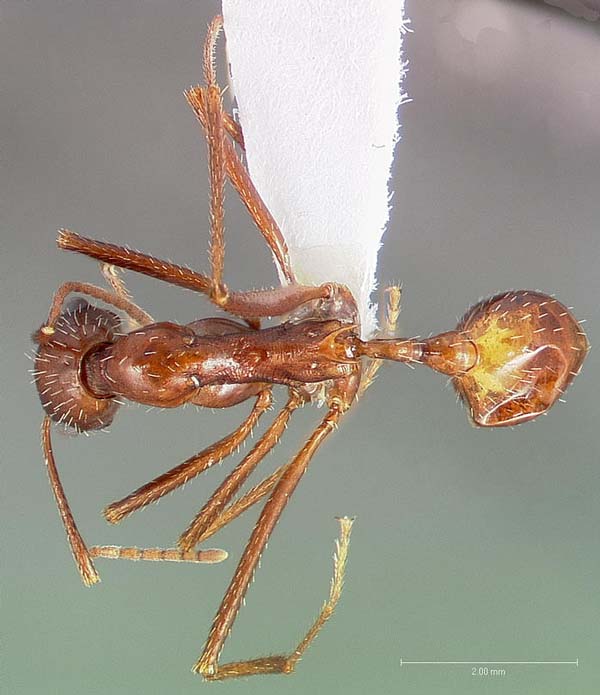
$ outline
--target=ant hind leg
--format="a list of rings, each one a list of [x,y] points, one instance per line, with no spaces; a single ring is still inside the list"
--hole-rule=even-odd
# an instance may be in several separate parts
[[[291,391],[290,396],[285,406],[252,449],[221,484],[189,525],[178,541],[178,546],[184,550],[192,550],[201,538],[205,537],[212,525],[217,521],[227,505],[258,465],[277,444],[286,428],[292,413],[302,404],[304,399],[295,391]]]
[[[251,433],[260,418],[272,404],[271,388],[267,388],[260,393],[250,413],[237,429],[228,435],[187,460],[134,491],[124,498],[109,505],[104,511],[104,515],[109,523],[116,524],[132,513],[158,500],[165,495],[180,487],[207,469],[233,453]]]
[[[69,294],[76,293],[83,294],[97,299],[125,312],[128,317],[140,325],[147,325],[153,322],[152,317],[128,298],[113,291],[105,290],[89,283],[69,281],[62,284],[55,293],[46,323],[40,330],[45,335],[52,335],[54,331],[54,326],[60,315],[64,304]]]
[[[77,569],[84,584],[89,587],[101,580],[92,560],[92,557],[78,529],[72,513],[59,476],[53,452],[50,432],[51,424],[51,419],[47,415],[42,422],[42,445],[44,457],[51,486]]]

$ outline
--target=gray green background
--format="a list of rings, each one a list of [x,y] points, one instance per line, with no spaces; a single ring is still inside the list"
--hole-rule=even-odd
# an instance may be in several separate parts
[[[346,587],[339,609],[292,677],[266,677],[218,685],[205,684],[190,672],[256,514],[239,521],[214,541],[231,552],[228,562],[213,567],[97,562],[104,582],[90,590],[79,583],[48,486],[39,448],[41,409],[27,374],[30,333],[43,321],[53,291],[64,279],[99,280],[95,264],[55,249],[55,229],[62,226],[206,269],[208,204],[204,143],[180,92],[200,79],[201,40],[218,3],[179,1],[76,2],[4,0],[1,29],[2,246],[2,692],[9,694],[309,693],[597,693],[600,689],[600,514],[598,356],[594,349],[566,400],[538,422],[505,431],[475,431],[440,375],[391,365],[317,457],[275,532],[225,652],[225,658],[249,657],[292,648],[327,593],[337,515],[356,515]],[[414,32],[404,42],[410,66],[406,87],[414,102],[402,108],[403,140],[398,146],[393,214],[381,256],[380,282],[402,281],[405,291],[400,324],[405,336],[449,329],[470,302],[507,288],[537,288],[555,294],[585,319],[591,342],[598,342],[600,169],[600,27],[536,2],[437,2],[408,2]],[[116,528],[106,526],[100,508],[231,430],[248,410],[243,406],[228,412],[122,410],[109,433],[77,438],[54,435],[58,463],[82,531],[90,543],[170,545],[232,464],[227,463]],[[232,287],[247,288],[276,282],[270,258],[238,201],[228,196],[226,279]],[[185,321],[211,313],[203,298],[132,275],[127,279],[138,301],[157,318]],[[473,677],[468,666],[402,666],[404,660],[579,660],[580,666],[507,666],[506,677]],[[305,408],[263,471],[290,457],[320,415]]]

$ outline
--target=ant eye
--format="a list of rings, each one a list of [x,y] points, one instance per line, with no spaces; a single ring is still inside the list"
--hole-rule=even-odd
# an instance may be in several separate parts
[[[460,322],[456,330],[476,345],[478,357],[476,365],[467,372],[454,377],[454,384],[463,399],[469,406],[474,423],[481,426],[505,426],[523,423],[547,411],[560,396],[579,371],[589,346],[585,334],[568,309],[552,297],[534,291],[517,291],[499,295],[475,305]]]
[[[196,388],[200,388],[201,386],[201,382],[198,376],[194,375],[193,374],[190,378],[190,379],[195,387]]]

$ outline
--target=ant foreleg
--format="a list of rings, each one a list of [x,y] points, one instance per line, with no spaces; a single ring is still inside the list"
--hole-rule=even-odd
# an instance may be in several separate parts
[[[287,674],[292,673],[297,663],[323,626],[332,615],[340,599],[343,587],[347,560],[350,537],[353,519],[346,517],[342,517],[338,519],[340,526],[340,533],[336,543],[336,549],[334,555],[334,566],[329,595],[317,617],[303,638],[292,652],[286,655],[275,655],[237,662],[232,662],[220,665],[213,675],[202,674],[209,680],[219,680],[244,676],[266,674]]]
[[[287,657],[267,657],[223,666],[221,671],[218,662],[218,658],[236,617],[263,550],[279,518],[317,449],[326,437],[335,429],[346,406],[341,403],[333,403],[328,413],[290,464],[279,479],[261,513],[218,611],[202,655],[193,669],[208,679],[216,679],[264,673],[284,673],[294,668],[295,661],[292,654],[292,661]],[[302,652],[317,632],[308,637]]]
[[[386,300],[383,311],[381,326],[380,337],[385,338],[392,338],[395,334],[400,311],[401,293],[401,286],[393,285],[386,288],[385,292]],[[371,359],[364,370],[357,398],[362,397],[366,391],[372,384],[379,369],[383,363],[383,360]]]

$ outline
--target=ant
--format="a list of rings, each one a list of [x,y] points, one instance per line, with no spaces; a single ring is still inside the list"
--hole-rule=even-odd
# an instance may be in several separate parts
[[[42,427],[42,443],[52,488],[81,578],[87,586],[100,580],[92,559],[96,557],[173,561],[218,562],[226,557],[224,550],[196,550],[197,546],[254,504],[269,495],[217,613],[202,654],[193,669],[209,680],[268,673],[290,673],[324,623],[333,613],[341,592],[352,520],[342,518],[330,594],[315,622],[292,653],[219,665],[219,657],[267,541],[317,449],[370,384],[383,360],[425,365],[450,377],[476,426],[495,427],[521,424],[547,412],[580,370],[588,349],[587,337],[567,308],[554,298],[536,291],[508,291],[476,304],[461,319],[456,329],[423,340],[394,338],[401,291],[396,286],[388,289],[388,305],[381,337],[361,340],[360,317],[354,297],[344,285],[333,283],[310,287],[296,282],[285,239],[253,185],[235,146],[245,148],[241,128],[224,110],[213,58],[223,19],[217,16],[210,25],[204,48],[203,68],[206,86],[193,87],[184,93],[203,129],[207,141],[211,194],[210,276],[114,244],[97,241],[61,229],[57,246],[99,260],[110,290],[79,282],[66,282],[56,291],[46,323],[36,332],[35,380],[46,415]],[[106,508],[103,515],[114,524],[179,487],[236,450],[271,404],[273,385],[287,386],[288,400],[256,444],[211,496],[171,549],[145,549],[104,546],[87,547],[78,530],[58,476],[50,436],[51,421],[83,433],[110,425],[123,399],[153,406],[174,408],[186,403],[213,408],[230,407],[254,397],[252,412],[234,432]],[[273,290],[233,292],[223,282],[224,248],[223,207],[226,178],[234,186],[272,252],[285,284]],[[115,267],[134,271],[200,293],[234,318],[199,319],[185,325],[155,321],[132,301]],[[262,459],[277,444],[296,408],[311,402],[326,406],[326,414],[294,458],[233,502],[235,496]],[[130,331],[121,333],[121,319],[112,311],[79,298],[67,305],[67,297],[74,293],[90,297],[126,314]],[[282,324],[262,328],[261,319],[281,316]]]

